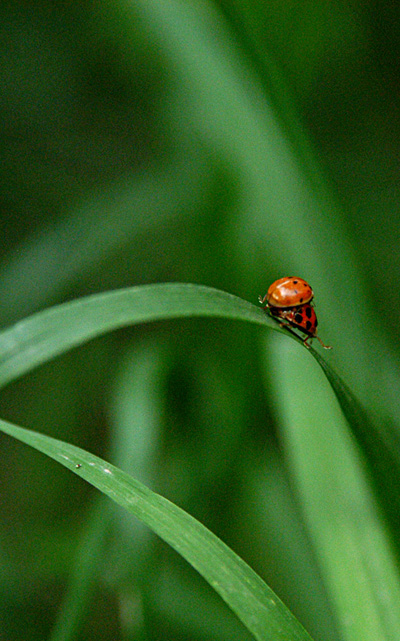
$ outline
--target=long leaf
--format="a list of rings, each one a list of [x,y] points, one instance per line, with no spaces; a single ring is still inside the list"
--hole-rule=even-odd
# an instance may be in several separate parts
[[[247,564],[198,521],[166,499],[153,492],[124,472],[103,460],[77,447],[52,438],[14,425],[0,419],[0,430],[44,453],[76,473],[133,514],[146,524],[178,552],[210,583],[258,641],[310,641],[311,637],[275,594]]]
[[[357,441],[368,458],[375,485],[377,487],[380,499],[391,522],[398,534],[400,533],[400,438],[396,428],[390,429],[381,421],[373,421],[369,414],[354,395],[349,387],[334,370],[321,356],[317,351],[312,350],[315,358],[324,372],[338,400],[343,413],[347,420]]]
[[[135,287],[94,295],[57,306],[35,314],[0,333],[0,387],[21,376],[58,355],[91,339],[120,327],[159,320],[187,317],[205,317],[224,318],[249,322],[267,327],[275,331],[287,333],[258,307],[236,296],[213,288],[188,283],[167,283]],[[387,470],[392,470],[391,485],[400,477],[400,448],[391,433],[378,430],[349,388],[315,349],[309,351],[317,359],[332,386],[352,430],[360,444],[373,460],[372,466],[378,487],[382,488],[383,501],[387,495]],[[400,499],[396,492],[386,506],[394,523],[399,529]]]
[[[284,331],[259,308],[231,294],[199,285],[173,283],[137,287],[91,296],[46,310],[18,323],[0,334],[0,387],[56,356],[95,337],[119,327],[145,322],[183,317],[213,317],[244,321],[264,326],[279,332]],[[340,378],[318,353],[313,349],[309,351],[318,360],[334,390],[344,413],[358,440],[373,458],[384,466],[390,461],[393,474],[397,475],[400,469],[399,448],[379,436],[366,413]],[[375,473],[383,489],[388,475],[380,474],[381,468],[377,467]],[[393,504],[398,507],[398,493],[392,493]],[[155,521],[145,521],[156,528]],[[31,435],[31,439],[44,437]]]
[[[204,286],[178,283],[161,284],[134,287],[91,296],[53,307],[21,321],[0,333],[0,387],[30,371],[37,366],[72,348],[107,332],[122,327],[147,322],[183,317],[215,317],[242,320],[272,327],[281,331],[278,327],[262,310],[239,298],[228,293]]]
[[[347,426],[332,391],[316,365],[303,350],[299,350],[287,342],[274,341],[268,348],[268,363],[266,371],[273,397],[288,466],[291,472],[319,563],[325,586],[343,638],[347,641],[398,641],[400,626],[400,581],[391,539],[384,525],[380,508],[372,491],[360,450],[349,436]],[[296,375],[301,372],[305,383],[299,386]]]

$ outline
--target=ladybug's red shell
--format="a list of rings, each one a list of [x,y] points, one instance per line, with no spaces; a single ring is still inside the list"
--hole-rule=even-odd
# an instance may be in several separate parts
[[[294,307],[308,303],[312,300],[314,295],[311,286],[303,279],[295,277],[284,277],[272,283],[262,301],[267,303],[269,307],[285,308]]]

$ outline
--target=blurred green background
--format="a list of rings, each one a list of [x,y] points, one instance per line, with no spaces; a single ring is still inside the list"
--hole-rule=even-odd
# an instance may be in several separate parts
[[[397,429],[399,421],[399,352],[400,264],[399,251],[400,55],[399,8],[391,2],[311,2],[243,0],[189,1],[157,0],[68,3],[49,1],[0,3],[0,204],[1,210],[0,315],[2,328],[50,305],[89,294],[132,285],[171,281],[200,283],[223,289],[255,303],[273,280],[292,273],[307,279],[314,288],[321,338],[335,349],[327,356],[367,407]],[[84,447],[116,463],[200,519],[258,571],[319,641],[340,639],[285,462],[279,425],[262,378],[263,332],[230,322],[190,319],[121,330],[55,360],[0,392],[1,417]],[[85,536],[93,536],[93,583],[76,640],[245,639],[250,637],[208,586],[169,548],[115,508],[99,526],[97,494],[82,481],[18,443],[2,437],[0,556],[0,639],[11,641],[51,638]],[[293,370],[300,384],[307,371]]]

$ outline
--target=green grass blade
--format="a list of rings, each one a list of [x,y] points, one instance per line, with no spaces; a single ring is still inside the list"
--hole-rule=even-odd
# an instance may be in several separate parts
[[[57,306],[35,314],[0,333],[0,387],[64,352],[104,333],[124,326],[147,322],[184,317],[210,317],[246,321],[288,334],[287,330],[282,329],[258,307],[231,294],[205,286],[183,283],[167,283],[128,288],[91,296]],[[382,486],[383,500],[389,496],[385,491],[387,475],[387,469],[391,470],[390,483],[399,484],[396,480],[400,475],[400,449],[390,433],[377,430],[366,413],[346,385],[315,349],[310,350],[323,369],[337,396],[343,411],[356,437],[362,446],[374,460],[378,487]],[[392,500],[386,504],[393,522],[400,530],[400,494],[392,494]]]
[[[146,524],[179,553],[203,576],[230,607],[258,641],[310,641],[311,637],[275,594],[252,569],[220,540],[191,516],[161,496],[154,493],[124,472],[99,458],[77,447],[0,420],[0,430],[44,453],[76,473],[133,514]]]
[[[340,406],[359,444],[368,458],[372,475],[382,503],[393,527],[400,534],[400,437],[397,429],[390,429],[383,421],[373,420],[347,385],[316,350],[312,350],[314,356],[327,378],[336,396]]]
[[[254,305],[228,293],[205,286],[179,283],[168,283],[128,288],[91,296],[50,308],[21,321],[0,333],[0,387],[26,373],[35,367],[68,350],[102,334],[124,326],[147,322],[183,317],[215,317],[241,320],[268,326],[278,331],[282,331],[276,323]]]
[[[348,641],[398,641],[400,626],[400,584],[396,559],[386,525],[370,484],[365,463],[355,442],[351,438],[339,407],[327,383],[316,366],[303,351],[278,341],[269,351],[268,375],[274,394],[289,466],[293,474],[326,587],[344,639]],[[301,371],[302,385],[298,385],[298,375]],[[271,365],[274,377],[269,377]]]

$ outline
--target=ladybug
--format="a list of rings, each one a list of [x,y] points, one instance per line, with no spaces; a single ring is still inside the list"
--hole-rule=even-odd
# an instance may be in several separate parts
[[[284,277],[271,284],[265,296],[259,301],[263,303],[267,303],[268,307],[286,308],[298,306],[304,303],[309,303],[313,298],[314,294],[310,285],[303,279],[295,277]]]
[[[263,298],[260,296],[258,301],[262,304],[266,303],[265,309],[274,317],[281,320],[280,325],[289,329],[293,328],[297,329],[307,335],[303,342],[308,349],[310,346],[307,341],[315,337],[325,349],[333,349],[329,346],[325,345],[317,335],[317,329],[318,323],[316,314],[314,308],[311,303],[313,296],[313,291],[305,280],[293,277],[276,280],[269,288],[267,293]],[[278,305],[276,301],[280,302],[285,301],[285,305]],[[291,288],[293,291],[292,297],[290,296]],[[303,298],[303,302],[299,301]]]

